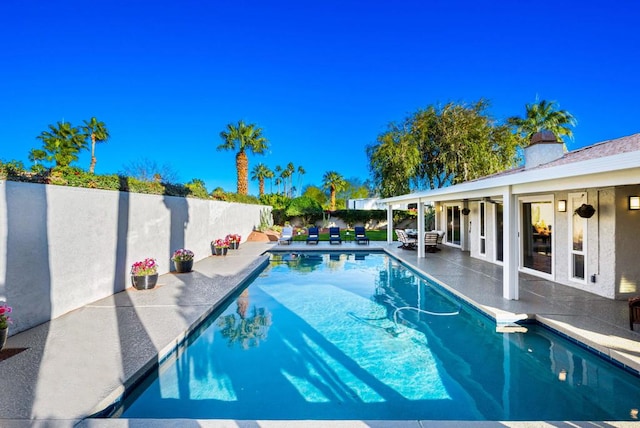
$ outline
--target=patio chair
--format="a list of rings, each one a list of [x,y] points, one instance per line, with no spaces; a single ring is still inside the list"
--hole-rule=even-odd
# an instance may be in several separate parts
[[[291,227],[284,227],[282,230],[281,235],[278,240],[278,244],[290,244],[292,243],[293,233],[293,228]]]
[[[329,240],[330,244],[335,244],[333,243],[341,244],[342,240],[341,239],[340,232],[340,228],[338,227],[330,227],[329,230]]]
[[[633,325],[640,322],[640,296],[629,298],[629,317],[630,329],[634,331]]]
[[[306,243],[309,244],[311,243],[318,244],[319,240],[319,235],[318,228],[316,227],[310,227],[308,230],[308,234],[306,239]]]
[[[428,252],[433,253],[438,251],[437,245],[438,237],[439,235],[435,232],[425,232],[425,240],[424,238],[426,252]]]
[[[369,244],[369,239],[366,235],[366,232],[364,227],[360,226],[356,226],[354,229],[355,236],[355,240],[357,244],[361,244],[361,243],[365,244]]]
[[[416,240],[407,236],[404,230],[400,229],[398,229],[395,231],[399,241],[401,244],[399,248],[414,250],[416,249]]]

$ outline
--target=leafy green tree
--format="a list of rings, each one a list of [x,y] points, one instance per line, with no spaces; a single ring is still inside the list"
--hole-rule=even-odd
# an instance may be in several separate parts
[[[311,198],[318,202],[322,207],[328,207],[327,203],[328,199],[326,194],[321,188],[311,185],[307,185],[304,190],[302,196],[306,196]]]
[[[57,122],[57,125],[49,125],[49,131],[43,131],[37,138],[43,142],[43,148],[40,150],[35,149],[30,152],[29,157],[33,162],[46,161],[54,161],[56,167],[61,167],[68,166],[73,162],[78,160],[78,153],[82,150],[86,148],[86,142],[84,137],[78,128],[72,126],[67,122]]]
[[[226,130],[221,132],[220,135],[224,143],[218,146],[218,150],[229,150],[236,151],[237,189],[237,193],[243,195],[248,195],[248,162],[247,151],[257,154],[262,154],[268,149],[268,141],[262,134],[262,129],[253,124],[246,125],[241,119],[236,125],[232,124],[228,124]]]
[[[526,142],[523,144],[528,144],[534,134],[545,130],[553,133],[560,142],[562,142],[562,136],[566,136],[572,140],[573,134],[571,127],[576,127],[577,121],[572,114],[565,110],[559,110],[556,101],[551,101],[542,100],[535,103],[525,105],[526,112],[525,117],[521,118],[516,116],[508,118],[507,122],[516,127],[519,134]]]
[[[255,181],[257,180],[259,184],[259,196],[264,196],[264,182],[266,177],[267,179],[272,172],[267,166],[262,163],[258,163],[252,170],[251,179]]]
[[[87,138],[90,138],[91,144],[91,159],[89,173],[93,174],[95,169],[96,162],[95,149],[96,144],[99,143],[106,142],[110,136],[108,130],[103,122],[97,120],[96,117],[92,117],[89,121],[85,120],[84,124],[81,128]]]
[[[386,132],[379,136],[376,144],[367,148],[373,180],[379,194],[384,197],[394,196],[416,190],[433,189],[474,179],[515,166],[518,160],[517,151],[521,141],[512,133],[509,125],[497,123],[486,111],[489,105],[487,101],[481,100],[471,104],[461,104],[449,103],[440,107],[433,105],[418,111],[405,119],[401,125],[391,124]]]
[[[292,199],[285,211],[285,215],[289,218],[294,217],[301,217],[304,225],[312,222],[314,218],[319,218],[323,212],[322,206],[315,200],[307,196],[303,196]]]
[[[421,157],[418,145],[410,137],[404,128],[392,123],[387,131],[379,136],[375,145],[368,146],[366,150],[370,165],[370,169],[374,183],[381,197],[387,197],[409,193],[411,189],[411,180],[415,177]]]
[[[347,184],[343,177],[338,173],[334,171],[329,171],[324,174],[323,179],[323,187],[330,191],[330,205],[329,209],[332,211],[336,209],[336,193],[344,190]]]

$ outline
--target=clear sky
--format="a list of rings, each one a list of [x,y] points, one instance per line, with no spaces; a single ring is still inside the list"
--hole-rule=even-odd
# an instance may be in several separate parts
[[[241,119],[262,127],[271,144],[267,156],[249,156],[250,168],[260,161],[272,168],[292,162],[308,171],[302,183],[320,185],[323,173],[332,169],[347,177],[369,177],[365,148],[391,123],[431,104],[491,100],[491,114],[498,119],[524,114],[524,105],[538,98],[556,101],[579,120],[569,150],[640,131],[640,1],[542,1],[370,0],[366,1],[202,0],[51,0],[2,0],[0,4],[0,160],[18,159],[30,166],[28,151],[42,145],[36,138],[50,124],[65,120],[77,126],[94,115],[108,126],[112,139],[97,147],[97,173],[119,172],[134,159],[147,158],[173,167],[182,183],[196,177],[205,181],[209,190],[219,186],[228,191],[236,191],[235,153],[216,151],[224,125]],[[89,154],[85,151],[77,165],[89,169]],[[251,182],[250,192],[257,194],[257,183]]]

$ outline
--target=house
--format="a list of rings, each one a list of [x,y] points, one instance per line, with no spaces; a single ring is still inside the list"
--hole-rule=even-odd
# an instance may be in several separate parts
[[[396,203],[418,203],[418,227],[424,229],[424,205],[432,203],[436,205],[436,228],[445,231],[444,244],[469,252],[470,256],[503,266],[503,298],[518,300],[518,273],[523,272],[612,299],[623,299],[640,294],[640,237],[640,187],[640,134],[610,140],[565,153],[564,146],[548,131],[533,135],[530,146],[524,149],[524,166],[461,184],[384,199],[387,206],[388,228],[387,239],[390,243],[393,235],[392,210]],[[418,257],[425,257],[423,230],[419,230]]]

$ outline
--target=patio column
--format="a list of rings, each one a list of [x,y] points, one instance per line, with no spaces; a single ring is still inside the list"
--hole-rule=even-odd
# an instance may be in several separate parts
[[[511,186],[508,186],[503,193],[503,290],[503,298],[510,300],[519,300],[519,277],[518,270],[519,260],[517,220],[518,204],[517,196],[513,195]]]
[[[425,227],[424,202],[418,200],[417,209],[417,232],[418,236],[417,243],[418,247],[417,252],[417,258],[425,258],[425,248],[424,241]]]
[[[393,242],[393,209],[392,204],[388,204],[387,207],[387,243],[390,244]]]

